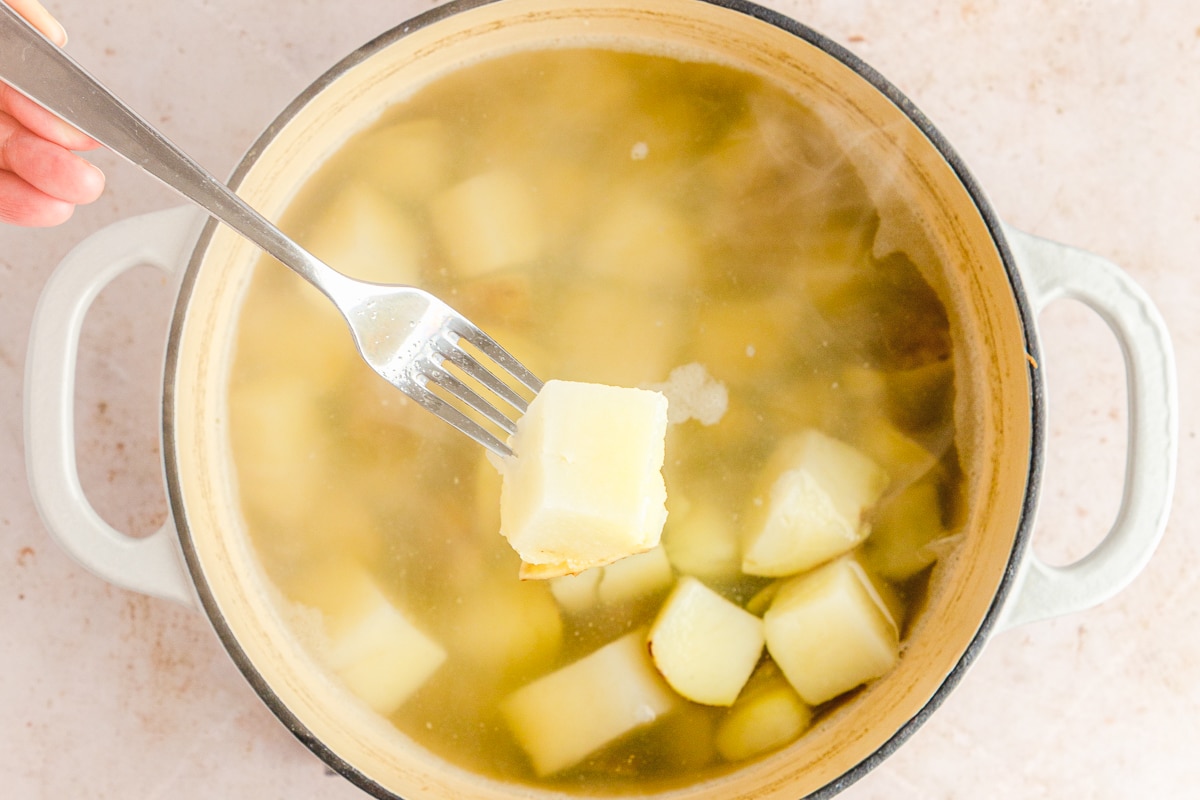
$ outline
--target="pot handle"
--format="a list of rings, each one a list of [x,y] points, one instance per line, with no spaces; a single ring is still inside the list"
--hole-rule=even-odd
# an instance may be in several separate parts
[[[1174,489],[1178,442],[1177,376],[1171,341],[1164,320],[1146,293],[1120,268],[1099,256],[1006,227],[1006,235],[1026,284],[1036,314],[1054,300],[1066,296],[1080,301],[1097,313],[1113,332],[1121,348],[1126,368],[1128,415],[1127,448],[1123,494],[1116,520],[1101,542],[1091,552],[1074,563],[1060,567],[1045,564],[1028,546],[1011,593],[999,619],[998,630],[1083,610],[1107,600],[1131,582],[1147,564],[1165,531]]]
[[[80,334],[85,314],[102,289],[124,272],[138,265],[151,265],[174,277],[182,271],[204,217],[189,206],[129,218],[97,231],[73,249],[52,273],[39,300],[32,324],[25,379],[26,455],[28,478],[36,506],[51,536],[84,567],[112,584],[196,608],[200,607],[179,549],[177,533],[170,517],[155,533],[143,538],[131,537],[111,527],[95,511],[82,489],[76,462],[74,409],[76,366]]]

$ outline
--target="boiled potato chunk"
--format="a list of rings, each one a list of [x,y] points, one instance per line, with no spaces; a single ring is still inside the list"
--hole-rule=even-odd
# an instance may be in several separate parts
[[[380,606],[374,613],[364,619],[352,636],[336,643],[331,655],[331,664],[350,690],[377,712],[386,715],[393,712],[433,674],[445,658],[445,652],[436,642],[426,636],[395,608]]]
[[[387,554],[390,543],[386,524],[368,503],[363,503],[360,495],[341,486],[322,486],[319,501],[314,502],[301,521],[288,529],[288,535],[273,543],[272,552],[281,556],[281,566],[291,563],[300,564],[299,558],[303,558],[305,564],[328,554],[333,547],[340,555],[357,560],[364,564],[373,563]],[[290,553],[297,557],[296,561],[286,558],[285,553]],[[266,547],[261,554],[265,558]]]
[[[270,385],[279,380],[310,384],[307,395],[311,397],[314,389],[320,390],[338,386],[362,361],[341,315],[319,291],[305,281],[294,280],[297,275],[265,255],[255,269],[256,281],[248,290],[246,304],[255,310],[239,317],[236,350],[239,376]],[[239,387],[231,386],[236,393]]]
[[[548,582],[553,596],[560,607],[570,614],[580,614],[597,606],[599,602],[599,586],[605,567],[597,567],[572,575],[566,575],[550,578]]]
[[[925,475],[937,465],[938,456],[900,431],[887,419],[875,418],[862,425],[859,435],[860,447],[887,472],[890,478],[889,493],[900,491]]]
[[[648,551],[625,558],[602,568],[603,573],[598,586],[598,598],[602,604],[611,605],[646,596],[670,587],[674,577],[671,565],[661,545]]]
[[[864,546],[843,558],[851,559],[859,565],[868,579],[871,587],[880,603],[881,607],[886,611],[889,620],[898,632],[902,632],[907,618],[907,604],[900,592],[894,584],[879,574],[865,557]]]
[[[545,668],[557,655],[562,641],[563,625],[558,605],[544,584],[513,581],[509,578],[486,579],[464,596],[462,604],[458,606],[447,640],[453,652],[465,656],[475,667],[490,674],[517,675]]]
[[[862,568],[852,558],[842,558],[791,580],[781,588],[764,617],[765,638],[768,651],[789,682],[806,702],[816,706],[888,672],[898,659],[898,632],[882,602]]]
[[[761,620],[710,589],[696,578],[686,576],[681,579],[661,609],[650,630],[649,647],[656,666],[673,689],[692,701],[708,705],[727,706],[732,704],[749,678],[760,658],[764,642],[763,626]]]
[[[667,401],[659,392],[553,380],[547,382],[519,422],[511,443],[515,456],[502,463],[501,532],[524,561],[523,577],[547,578],[576,573],[657,547],[666,518],[664,479],[661,473],[665,446]]]
[[[757,674],[717,728],[715,742],[719,754],[727,761],[738,761],[756,756],[782,746],[794,740],[811,725],[813,712],[776,669],[768,669],[763,679],[759,681]]]
[[[937,560],[937,553],[929,544],[947,535],[942,524],[938,488],[935,482],[925,480],[914,484],[880,508],[875,520],[871,536],[864,545],[863,558],[878,575],[893,581],[905,581]]]
[[[494,537],[500,531],[500,514],[499,501],[502,489],[502,477],[489,458],[490,453],[484,452],[478,458],[474,466],[473,484],[472,519],[474,531],[481,539]]]
[[[418,201],[426,198],[449,182],[454,162],[453,146],[443,123],[435,117],[401,122],[370,133],[361,140],[354,142],[360,164],[365,165],[363,171],[376,186],[397,199],[407,201]]]
[[[820,321],[814,320],[808,310],[800,307],[796,298],[781,293],[706,305],[700,309],[693,333],[694,358],[705,365],[712,374],[732,385],[756,385],[787,373],[787,365],[800,344],[819,335]]]
[[[386,196],[364,184],[359,183],[346,186],[307,232],[303,240],[312,253],[335,269],[351,277],[375,283],[412,285],[420,283],[421,263],[426,249],[418,227]],[[326,299],[313,294],[316,302],[327,303]]]
[[[648,725],[677,707],[680,701],[655,671],[646,652],[644,630],[638,630],[608,644],[579,660],[526,685],[501,702],[501,710],[514,735],[539,775],[549,775],[573,766],[593,752],[635,729]]]
[[[698,500],[676,517],[673,512],[663,532],[663,544],[671,564],[682,573],[704,579],[717,580],[733,578],[740,572],[741,554],[736,527],[732,515],[710,501]]]
[[[325,654],[326,662],[351,691],[378,713],[386,715],[396,710],[433,675],[445,660],[446,652],[439,643],[424,633],[399,609],[388,600],[366,569],[347,558],[317,567],[300,581],[293,593],[301,603],[321,610],[327,639]]]
[[[448,300],[458,310],[474,322],[490,332],[497,327],[517,327],[526,328],[535,321],[533,276],[526,269],[511,269],[492,272],[462,283],[452,291]]]
[[[852,549],[865,539],[870,530],[864,521],[864,514],[878,499],[888,484],[887,475],[869,458],[854,447],[814,430],[808,430],[780,446],[766,472],[770,487],[766,495],[757,497],[743,539],[743,571],[751,575],[775,577],[799,573]]]
[[[647,596],[664,590],[670,586],[675,576],[663,548],[659,546],[648,551],[625,558],[606,566],[593,568],[577,574],[552,578],[549,582],[551,592],[561,608],[571,613],[581,613],[599,605],[612,605]]]
[[[640,386],[663,381],[677,364],[683,342],[684,320],[679,306],[643,292],[634,292],[614,284],[601,282],[582,286],[564,294],[559,305],[555,329],[558,340],[557,347],[566,356],[554,373],[561,378],[630,386]]]
[[[502,170],[479,174],[451,187],[435,197],[431,206],[432,223],[457,274],[462,277],[475,277],[494,271],[529,263],[541,254],[543,237],[538,212],[529,188],[516,173]]]
[[[697,237],[681,216],[665,205],[642,192],[620,193],[610,204],[605,204],[583,241],[580,266],[592,276],[609,278],[635,287],[677,290],[688,282],[699,260],[695,244]]]
[[[322,481],[326,479],[326,460],[330,447],[318,404],[308,383],[300,378],[288,380],[263,381],[241,387],[231,421],[231,431],[247,454],[239,464],[239,477],[252,491],[248,492],[247,507],[272,525],[291,527],[303,525],[312,513]]]

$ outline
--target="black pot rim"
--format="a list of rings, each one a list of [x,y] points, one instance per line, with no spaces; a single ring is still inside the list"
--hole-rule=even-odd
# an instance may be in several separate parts
[[[169,499],[184,558],[206,616],[238,669],[275,716],[315,755],[366,793],[382,800],[397,800],[397,796],[338,756],[294,715],[255,668],[223,616],[203,572],[189,526],[175,465],[180,455],[175,445],[175,377],[179,364],[179,342],[198,271],[218,223],[210,218],[201,232],[183,278],[172,319],[165,364],[162,441]],[[970,196],[995,243],[1010,285],[1023,332],[1025,349],[1035,363],[1041,360],[1034,314],[1000,220],[977,181],[940,131],[899,89],[848,49],[792,18],[745,0],[693,0],[744,14],[792,34],[832,56],[868,82],[907,116],[944,158]],[[907,741],[940,706],[977,658],[997,624],[1031,536],[1043,468],[1045,429],[1044,385],[1040,374],[1032,362],[1027,369],[1030,390],[1031,438],[1028,471],[1021,512],[1010,555],[992,603],[966,649],[925,705],[880,747],[841,776],[799,800],[829,800],[867,774]],[[365,44],[334,65],[289,104],[251,146],[231,176],[228,184],[236,189],[270,143],[310,101],[343,74],[401,38],[451,16],[505,0],[452,0],[398,25]]]

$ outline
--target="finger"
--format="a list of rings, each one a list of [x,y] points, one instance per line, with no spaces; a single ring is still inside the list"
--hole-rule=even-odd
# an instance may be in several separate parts
[[[67,34],[62,25],[36,0],[5,0],[12,8],[57,45],[61,47],[67,43]]]
[[[0,83],[0,111],[6,112],[35,134],[70,150],[91,150],[100,146],[97,142],[26,97],[8,85]]]
[[[0,171],[0,222],[30,227],[47,227],[63,223],[73,215],[74,205],[48,195],[32,186],[14,174]]]
[[[70,151],[36,136],[9,118],[0,120],[0,169],[13,173],[35,188],[52,197],[74,204],[90,203],[101,194],[105,181],[103,173],[93,165]]]

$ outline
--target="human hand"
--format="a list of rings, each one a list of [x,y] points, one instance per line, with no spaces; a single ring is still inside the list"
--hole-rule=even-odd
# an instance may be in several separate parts
[[[97,143],[5,84],[0,83],[0,222],[28,226],[50,226],[64,222],[71,216],[76,205],[93,202],[103,190],[105,180],[102,171],[71,151],[86,151],[100,147]],[[64,29],[36,0],[3,0],[56,44],[63,47],[67,38]]]

